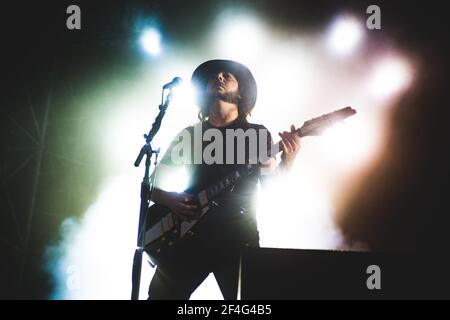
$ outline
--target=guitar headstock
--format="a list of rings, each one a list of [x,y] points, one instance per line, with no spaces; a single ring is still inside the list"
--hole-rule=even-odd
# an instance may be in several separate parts
[[[304,122],[303,126],[299,129],[297,131],[300,137],[309,136],[317,136],[322,134],[325,129],[337,122],[356,114],[356,110],[350,107],[347,107],[340,109],[333,112],[329,113],[323,115]]]

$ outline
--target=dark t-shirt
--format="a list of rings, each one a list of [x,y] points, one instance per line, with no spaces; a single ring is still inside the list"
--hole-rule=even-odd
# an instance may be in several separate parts
[[[185,166],[189,175],[189,183],[186,192],[194,194],[207,188],[222,178],[250,163],[255,164],[260,161],[264,162],[269,158],[272,139],[268,130],[262,125],[250,123],[243,119],[238,119],[225,127],[214,127],[207,121],[186,128],[179,133],[172,142],[160,163],[170,166]],[[236,184],[215,196],[214,201],[220,205],[214,212],[208,213],[208,228],[218,241],[224,237],[228,240],[236,241],[240,244],[245,243],[257,245],[258,239],[256,220],[256,211],[253,205],[259,178],[259,171],[256,169],[255,173],[242,179]]]

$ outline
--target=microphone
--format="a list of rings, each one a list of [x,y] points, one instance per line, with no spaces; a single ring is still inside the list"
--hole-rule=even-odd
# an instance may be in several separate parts
[[[179,77],[175,77],[172,81],[168,83],[163,86],[163,90],[168,89],[170,89],[181,84],[182,83],[182,79]]]

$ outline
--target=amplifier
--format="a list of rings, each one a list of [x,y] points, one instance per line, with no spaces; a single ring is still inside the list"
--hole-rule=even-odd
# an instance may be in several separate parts
[[[450,265],[444,254],[392,253],[316,250],[307,250],[260,248],[247,248],[242,252],[239,285],[239,298],[244,299],[396,299],[450,299]]]

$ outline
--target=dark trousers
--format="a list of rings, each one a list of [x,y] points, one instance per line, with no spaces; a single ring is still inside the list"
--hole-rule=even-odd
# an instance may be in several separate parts
[[[215,250],[214,252],[203,252],[203,254],[189,257],[185,257],[165,266],[158,266],[150,284],[148,300],[170,300],[174,299],[181,300],[188,300],[197,287],[202,283],[212,271],[218,283],[220,289],[223,295],[226,300],[237,300],[238,281],[240,258],[240,250],[226,251]]]

